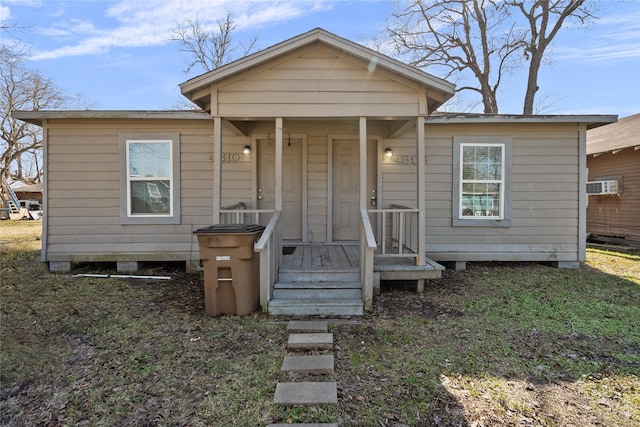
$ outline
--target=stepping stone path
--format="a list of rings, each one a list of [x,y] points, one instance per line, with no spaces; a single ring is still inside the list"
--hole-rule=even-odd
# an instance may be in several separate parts
[[[302,405],[308,405],[315,406],[333,403],[337,403],[337,382],[317,382],[305,381],[299,382],[278,383],[275,391],[274,402],[283,406]],[[328,321],[289,321],[287,329],[290,334],[287,347],[292,350],[333,350],[333,334],[327,332]],[[334,356],[329,354],[319,355],[286,356],[280,370],[284,372],[303,374],[329,375],[334,373]],[[328,424],[271,424],[267,427],[301,426],[312,427],[337,427],[337,424]]]

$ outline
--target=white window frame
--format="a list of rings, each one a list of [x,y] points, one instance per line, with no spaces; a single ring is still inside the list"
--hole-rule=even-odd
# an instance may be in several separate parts
[[[452,225],[457,226],[480,226],[511,227],[511,151],[512,141],[511,137],[497,136],[492,137],[486,136],[455,136],[453,140],[454,146],[453,184],[454,193],[452,199],[453,203],[452,210]],[[501,147],[502,160],[501,165],[501,180],[463,180],[463,160],[464,148],[469,146],[482,147]],[[499,215],[493,216],[463,216],[463,186],[466,183],[499,184],[500,210]]]
[[[179,133],[141,133],[139,134],[120,134],[120,141],[121,201],[120,212],[121,224],[180,224],[180,185],[179,180],[180,172],[179,168],[180,162]],[[130,164],[129,151],[131,144],[142,144],[145,143],[169,143],[169,175],[160,177],[136,177],[130,175]],[[132,213],[131,183],[138,181],[170,181],[169,195],[169,213]]]
[[[460,195],[459,200],[458,219],[464,220],[469,219],[496,219],[501,220],[504,216],[504,195],[505,161],[505,144],[501,143],[492,143],[488,144],[484,143],[460,143],[460,156],[459,161],[461,166],[460,171],[460,180],[458,190]],[[482,180],[470,179],[464,179],[464,166],[463,168],[464,150],[467,147],[499,147],[501,150],[500,173],[501,179],[497,180],[493,179]],[[464,207],[463,192],[464,184],[499,184],[499,215],[495,216],[482,215],[478,216],[463,216],[463,205]]]

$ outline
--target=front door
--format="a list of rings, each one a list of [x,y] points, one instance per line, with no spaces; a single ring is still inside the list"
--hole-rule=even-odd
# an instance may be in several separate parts
[[[283,240],[296,241],[302,241],[302,139],[291,139],[285,141],[283,145],[283,208],[281,220],[281,232]],[[258,149],[257,168],[257,209],[275,209],[275,141],[267,139],[258,139],[256,144]],[[263,215],[260,222],[265,226],[268,222],[268,218]]]
[[[359,139],[333,139],[332,146],[332,241],[357,241],[359,237],[360,223],[359,200]],[[375,140],[369,140],[367,150],[367,189],[368,201],[371,197],[377,202],[376,186],[377,174],[377,145]]]

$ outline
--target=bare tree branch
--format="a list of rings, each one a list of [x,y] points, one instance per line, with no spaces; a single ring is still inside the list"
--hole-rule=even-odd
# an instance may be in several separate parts
[[[417,67],[437,70],[445,80],[460,75],[470,75],[478,86],[464,85],[456,91],[471,91],[481,94],[484,113],[498,113],[498,93],[504,78],[520,68],[523,60],[529,61],[527,87],[524,104],[524,114],[532,114],[537,84],[537,76],[546,50],[567,19],[573,18],[583,23],[595,17],[583,6],[584,0],[411,0],[407,2],[398,2],[398,7],[386,29],[387,35],[396,48],[396,53],[409,63]]]
[[[529,61],[527,87],[523,104],[523,114],[529,115],[534,113],[535,97],[538,90],[538,76],[541,64],[547,49],[567,19],[575,18],[583,25],[596,17],[584,6],[585,0],[555,0],[537,1],[529,5],[525,1],[509,0],[505,2],[505,7],[512,7],[519,11],[526,20],[529,26],[528,37],[525,41],[526,45],[524,53]]]
[[[256,39],[252,39],[248,46],[233,44],[232,34],[236,28],[235,22],[232,18],[230,13],[227,13],[226,18],[217,22],[217,29],[213,31],[208,31],[204,23],[198,18],[194,20],[188,19],[179,25],[173,32],[174,36],[171,40],[179,43],[179,51],[187,54],[189,59],[185,73],[189,73],[194,67],[199,67],[205,72],[211,71],[233,60],[237,49],[243,48],[242,56],[246,55],[253,49]]]
[[[41,178],[39,157],[42,149],[42,135],[39,127],[11,118],[11,112],[15,110],[30,110],[53,109],[61,108],[69,98],[66,94],[56,88],[52,81],[36,71],[28,69],[25,65],[27,50],[23,45],[19,44],[14,45],[0,44],[0,175],[5,178],[10,178],[28,183],[40,182]]]

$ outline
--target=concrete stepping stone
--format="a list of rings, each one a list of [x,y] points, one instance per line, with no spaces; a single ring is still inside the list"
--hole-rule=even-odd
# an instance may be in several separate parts
[[[321,375],[326,374],[334,374],[334,355],[312,355],[310,356],[287,356],[284,360],[280,371],[293,372],[304,374],[317,374]]]
[[[304,423],[288,424],[284,424],[280,423],[282,424],[271,424],[266,427],[338,427],[338,423]]]
[[[287,331],[291,333],[326,333],[328,329],[328,321],[313,320],[311,321],[288,321]]]
[[[298,383],[278,383],[276,387],[274,400],[275,404],[290,405],[306,404],[313,405],[319,405],[324,404],[337,403],[337,383],[333,382],[300,382]]]
[[[288,349],[333,349],[333,333],[290,333],[287,345]]]

